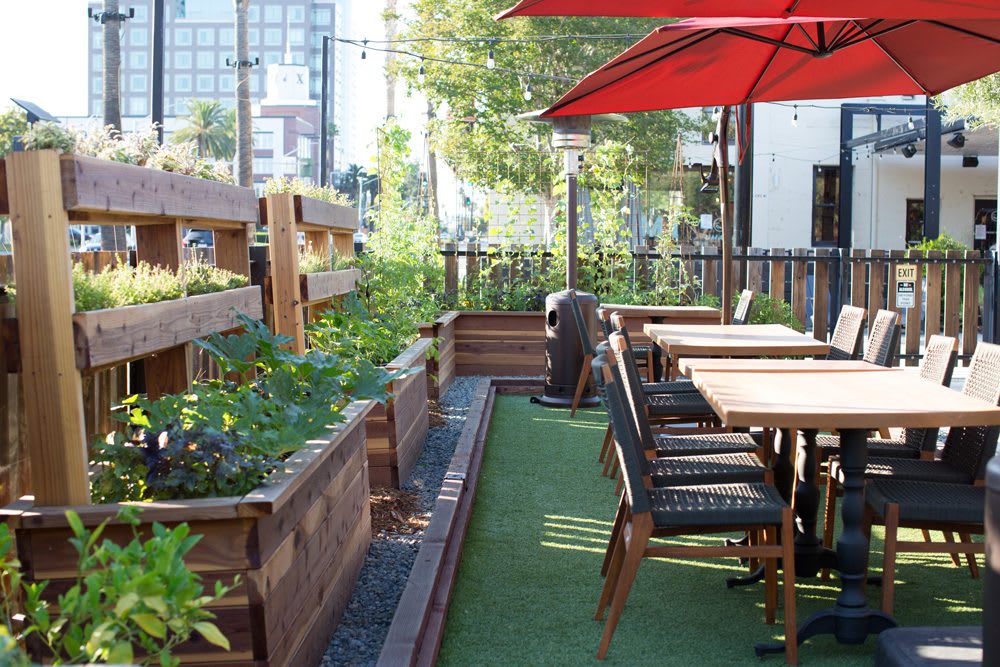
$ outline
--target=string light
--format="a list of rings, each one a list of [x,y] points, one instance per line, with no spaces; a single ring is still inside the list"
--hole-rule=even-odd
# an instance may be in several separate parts
[[[794,112],[791,123],[793,127],[798,127],[798,106],[794,104]]]
[[[366,59],[366,49],[368,42],[367,38],[363,42],[363,44],[361,54],[361,59],[364,60]]]
[[[490,42],[486,63],[487,69],[493,70],[496,66],[493,42]]]
[[[423,59],[421,59],[421,63],[418,72],[417,78],[419,86],[425,84],[425,78],[426,72],[425,67],[423,63]]]
[[[524,91],[523,96],[526,101],[530,101],[532,98],[532,87],[529,79],[526,86]]]
[[[907,127],[911,130],[915,129],[915,125],[913,117],[912,116],[908,116]]]

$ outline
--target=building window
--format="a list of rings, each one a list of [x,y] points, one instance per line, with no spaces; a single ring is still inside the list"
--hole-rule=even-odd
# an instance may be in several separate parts
[[[199,51],[197,54],[197,65],[198,69],[213,69],[215,65],[215,53],[211,51]]]
[[[839,166],[815,166],[814,171],[813,223],[812,241],[813,246],[835,246],[838,241],[839,215],[839,181],[840,171]]]
[[[97,71],[102,71],[103,67],[103,63],[102,54],[93,54],[92,57],[92,70]]]
[[[305,21],[305,10],[303,6],[299,5],[288,6],[288,21],[297,23]]]
[[[253,132],[253,147],[256,149],[269,150],[273,150],[274,146],[274,136],[272,132]]]
[[[183,100],[174,101],[174,113],[178,116],[187,115],[189,110],[188,109],[187,100]],[[166,140],[166,134],[165,137]]]
[[[147,55],[145,51],[134,51],[129,53],[129,66],[134,69],[146,69],[147,65]]]
[[[234,29],[230,28],[220,28],[219,31],[219,44],[223,46],[234,46]]]
[[[97,99],[92,102],[91,115],[96,116],[101,116],[103,113],[103,103],[101,99]]]
[[[273,171],[273,162],[272,158],[253,158],[253,172],[256,174],[271,174]]]
[[[211,46],[215,44],[215,37],[214,30],[210,28],[199,28],[197,31],[197,46]]]
[[[134,16],[131,20],[136,23],[145,23],[147,20],[147,7],[142,5],[133,7],[134,11]]]
[[[174,44],[178,46],[190,46],[192,43],[192,33],[190,28],[176,28],[174,31]]]
[[[258,77],[254,76],[250,76],[248,80],[249,84],[250,92],[253,93],[258,93],[260,86],[260,81]]]
[[[92,79],[92,93],[96,95],[101,95],[103,91],[103,81],[101,76],[97,76]]]
[[[103,37],[102,33],[98,30],[91,30],[91,44],[93,49],[101,50],[103,44]]]
[[[214,89],[215,78],[211,75],[197,75],[197,91],[202,93],[207,92],[212,92]]]
[[[148,34],[145,29],[137,29],[133,28],[128,31],[130,45],[135,46],[147,46]]]
[[[174,67],[177,69],[191,69],[192,65],[192,54],[188,51],[176,51],[174,54]]]
[[[129,79],[129,92],[134,93],[142,93],[146,92],[147,78],[145,74],[132,74]]]
[[[311,95],[321,95],[321,77],[315,77],[310,79],[309,86]]]
[[[310,38],[311,43],[312,47],[317,48],[322,48],[322,43],[323,35],[318,32],[312,32]]]
[[[322,27],[329,26],[331,19],[331,11],[327,8],[312,8],[312,22],[316,27],[324,26]]]
[[[322,68],[322,59],[321,55],[313,55],[310,60],[310,64],[311,68],[314,72],[319,72]]]
[[[144,97],[130,97],[128,100],[128,115],[135,116],[143,116],[147,114],[147,99]]]
[[[254,28],[248,29],[248,37],[250,46],[255,46],[259,45],[259,41],[260,39],[259,34],[259,30]]]
[[[174,92],[191,92],[191,76],[187,74],[175,74],[174,79]]]
[[[280,23],[282,20],[282,10],[280,5],[266,5],[264,11],[264,21],[270,23]]]
[[[278,63],[280,63],[281,58],[281,54],[278,52],[271,51],[264,54],[264,64],[267,65]]]
[[[300,28],[293,28],[288,30],[288,36],[290,44],[294,46],[301,46],[305,44],[305,31]]]
[[[223,108],[228,110],[231,109],[235,109],[236,103],[234,97],[225,97],[219,101]]]
[[[251,5],[248,9],[248,22],[258,22],[260,19],[260,13],[258,5]]]
[[[282,30],[269,28],[264,30],[264,44],[267,46],[282,46]]]
[[[906,199],[906,240],[908,244],[917,244],[923,241],[925,235],[924,228],[924,199]]]
[[[230,74],[219,75],[218,82],[219,80],[219,89],[221,93],[230,93],[235,91],[235,80],[234,75]]]

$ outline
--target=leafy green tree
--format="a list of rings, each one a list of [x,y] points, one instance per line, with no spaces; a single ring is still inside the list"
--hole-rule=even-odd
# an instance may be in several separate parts
[[[975,123],[982,123],[994,126],[1000,125],[1000,74],[993,75],[977,80],[954,89],[948,99],[948,115],[954,117],[968,117]]]
[[[418,56],[396,61],[402,75],[412,86],[422,89],[434,108],[446,108],[449,112],[429,122],[433,149],[465,180],[500,191],[513,187],[502,174],[534,172],[536,183],[518,182],[545,196],[551,196],[552,183],[563,167],[558,156],[551,157],[551,131],[547,125],[513,121],[513,116],[550,105],[589,72],[603,64],[664,21],[604,18],[532,18],[497,22],[491,17],[510,3],[506,0],[416,0],[413,4],[414,19],[409,22],[400,37],[422,40],[399,46]],[[596,124],[593,131],[595,144],[610,140],[642,147],[644,167],[665,172],[672,162],[677,131],[688,127],[686,117],[674,111],[629,114],[625,123]],[[492,40],[526,39],[540,35],[627,35],[599,40],[575,38],[492,43],[496,68],[490,69],[436,62],[430,59],[485,64]],[[484,37],[474,41],[450,41],[467,36]],[[561,78],[525,77],[529,73],[555,76]],[[530,101],[526,92],[530,83]]]
[[[186,125],[173,134],[174,142],[192,141],[196,144],[198,157],[210,156],[217,159],[228,160],[233,158],[236,146],[236,130],[235,111],[225,109],[219,101],[214,101],[191,99],[188,103],[189,114],[183,117]]]
[[[29,128],[26,117],[26,113],[20,109],[10,108],[0,114],[0,158],[11,152],[14,138],[26,134]]]

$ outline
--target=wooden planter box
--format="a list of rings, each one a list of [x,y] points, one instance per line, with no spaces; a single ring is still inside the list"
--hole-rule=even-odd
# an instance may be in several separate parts
[[[460,376],[478,375],[495,376],[539,376],[545,373],[545,314],[541,312],[501,312],[463,311],[454,323],[456,374]]]
[[[385,406],[375,405],[367,420],[369,473],[372,486],[390,486],[396,489],[407,478],[423,447],[427,434],[429,421],[427,395],[426,354],[432,343],[430,339],[420,338],[384,367],[388,370],[416,369],[411,375],[392,382],[388,388],[393,397]]]
[[[188,555],[187,566],[201,575],[207,590],[218,580],[228,583],[238,574],[241,585],[213,606],[217,624],[230,641],[232,651],[226,652],[198,639],[181,646],[175,654],[186,664],[257,667],[317,665],[350,597],[371,538],[368,479],[365,440],[365,417],[372,404],[358,401],[344,410],[348,420],[292,456],[257,489],[243,497],[145,503],[140,518],[146,526],[157,520],[169,526],[188,521],[193,533],[204,536]],[[29,581],[51,580],[53,593],[66,588],[75,573],[77,555],[67,540],[71,535],[64,514],[65,507],[31,507],[30,496],[0,512],[15,530],[19,556]],[[118,513],[118,504],[75,506],[86,526],[94,526]],[[110,525],[103,536],[125,543],[132,537],[128,525]]]
[[[360,271],[356,269],[343,270],[305,274],[299,274],[299,280],[301,299],[301,305],[308,306],[330,300],[335,297],[347,294],[355,290],[357,281],[360,276]],[[273,304],[272,283],[272,276],[265,276],[265,287],[266,301],[268,305]]]
[[[448,311],[433,322],[419,324],[421,338],[435,340],[437,345],[437,353],[434,357],[427,360],[427,382],[428,398],[432,400],[438,400],[447,390],[454,379],[456,372],[455,339],[455,322],[462,314],[457,311]]]

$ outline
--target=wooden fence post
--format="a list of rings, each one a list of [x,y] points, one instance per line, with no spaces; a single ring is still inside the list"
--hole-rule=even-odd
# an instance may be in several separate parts
[[[944,332],[946,336],[959,337],[959,328],[961,309],[961,298],[962,266],[958,260],[963,257],[963,251],[948,251],[946,256],[948,260],[945,271],[945,305]]]
[[[87,505],[90,501],[82,396],[82,377],[76,366],[72,319],[74,304],[68,234],[69,218],[64,208],[59,155],[54,150],[11,153],[6,159],[10,215],[17,254],[14,270],[18,292],[17,309],[27,440],[35,505]]]
[[[928,261],[926,268],[926,304],[924,338],[925,345],[930,336],[941,333],[941,321],[943,289],[943,264]],[[943,253],[939,251],[929,251],[925,254],[928,260],[939,259],[943,258]]]
[[[305,350],[303,309],[299,273],[299,260],[294,195],[287,193],[266,196],[265,205],[270,248],[271,278],[271,288],[274,313],[273,317],[275,332],[294,338],[289,349],[298,354],[304,354]]]
[[[888,267],[888,287],[886,299],[886,308],[895,312],[900,316],[902,322],[903,313],[896,303],[896,292],[897,288],[896,271],[897,265],[905,261],[906,250],[891,250],[889,253],[890,261]]]
[[[454,243],[446,243],[444,247],[445,282],[444,285],[445,294],[449,296],[457,294],[458,288],[458,268],[457,245]]]
[[[474,286],[479,273],[480,265],[480,259],[478,256],[478,244],[474,244],[466,243],[466,288],[470,289]]]
[[[794,248],[792,252],[792,271],[791,304],[793,314],[804,327],[807,323],[807,281],[809,256],[807,248]]]
[[[885,251],[881,250],[871,249],[869,255],[868,320],[869,331],[874,322],[878,310],[883,307],[885,292]]]
[[[962,354],[971,356],[975,351],[978,340],[979,302],[979,286],[980,264],[969,261],[964,265],[964,283],[962,329]],[[965,251],[965,260],[977,260],[981,257],[979,251]],[[969,364],[971,360],[966,360],[965,365]]]
[[[815,252],[816,259],[814,269],[813,329],[813,338],[824,342],[828,341],[829,319],[829,306],[830,288],[829,273],[830,263],[824,259],[830,257],[830,249],[818,248]]]
[[[785,288],[785,252],[783,248],[771,248],[769,254],[771,258],[770,265],[769,288],[769,296],[773,299],[784,300]]]
[[[718,278],[718,271],[717,271],[719,260],[714,256],[718,255],[718,249],[711,245],[706,245],[702,247],[702,253],[705,257],[703,264],[702,292],[703,296],[714,296],[719,293]]]
[[[850,261],[851,284],[851,305],[862,308],[867,308],[866,297],[867,288],[866,281],[867,264],[866,259],[866,251],[863,249],[855,249],[850,251],[851,263]]]
[[[926,264],[922,261],[923,255],[922,251],[912,249],[907,252],[908,262],[916,265],[916,274],[914,300],[914,307],[907,309],[906,318],[906,331],[904,347],[905,354],[914,356],[907,356],[906,365],[911,366],[917,366],[918,362],[914,355],[919,355],[921,335],[921,323],[923,311],[923,268]]]

